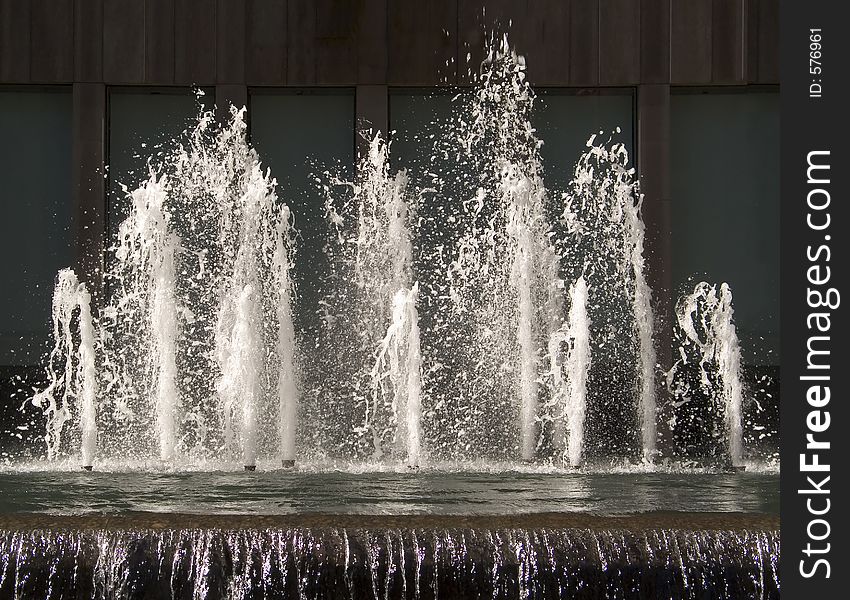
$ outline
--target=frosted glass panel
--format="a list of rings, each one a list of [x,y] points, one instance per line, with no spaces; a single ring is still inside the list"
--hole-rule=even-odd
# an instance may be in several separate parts
[[[47,350],[50,327],[50,308],[54,278],[58,269],[70,265],[73,259],[70,233],[71,217],[71,94],[66,92],[1,92],[0,97],[0,244],[0,282],[0,365],[16,365],[37,364],[41,353]]]
[[[733,292],[736,322],[745,363],[779,365],[779,210],[779,95],[774,93],[692,94],[674,95],[671,100],[671,146],[674,285],[678,293],[692,285],[690,277],[704,278],[712,282],[729,282]]]

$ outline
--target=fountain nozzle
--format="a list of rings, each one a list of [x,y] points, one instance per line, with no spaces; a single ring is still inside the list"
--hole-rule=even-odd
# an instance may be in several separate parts
[[[245,465],[244,468],[245,471],[250,471],[252,472],[256,470],[256,465]]]
[[[282,468],[286,469],[290,469],[295,468],[295,463],[296,463],[295,459],[282,459],[281,464],[282,464]]]
[[[86,471],[92,471],[93,467],[92,465],[84,465],[80,467]]]

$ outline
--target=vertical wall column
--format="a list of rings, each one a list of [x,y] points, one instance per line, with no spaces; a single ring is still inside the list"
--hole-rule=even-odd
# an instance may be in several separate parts
[[[637,149],[641,190],[644,195],[642,213],[646,228],[646,243],[645,250],[648,282],[653,292],[653,306],[655,314],[655,337],[658,361],[664,371],[670,370],[672,358],[672,330],[673,308],[672,271],[672,229],[670,188],[670,86],[665,83],[638,86],[637,107]],[[671,433],[667,424],[668,419],[669,399],[665,381],[663,377],[657,379],[657,393],[659,450],[663,454],[671,449]]]
[[[103,83],[75,83],[73,87],[72,140],[72,174],[73,196],[72,227],[74,244],[74,268],[80,278],[87,283],[95,300],[102,300],[103,284],[106,208],[105,179],[106,89]]]
[[[388,85],[358,85],[356,89],[356,132],[355,149],[359,157],[368,149],[368,142],[374,135],[376,131],[380,132],[383,140],[387,140],[389,122],[388,105]]]

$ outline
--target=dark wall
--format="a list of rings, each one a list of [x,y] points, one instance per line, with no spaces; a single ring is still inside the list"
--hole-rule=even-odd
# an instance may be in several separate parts
[[[703,85],[778,83],[778,0],[9,0],[0,0],[0,84],[93,82],[110,84],[197,85],[230,84],[308,86],[373,84],[406,86],[467,84],[480,61],[485,33],[493,29],[510,30],[511,42],[528,58],[530,79],[536,85],[593,87],[646,84]]]

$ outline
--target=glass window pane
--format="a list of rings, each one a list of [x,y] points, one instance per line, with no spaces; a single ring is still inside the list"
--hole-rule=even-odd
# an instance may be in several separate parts
[[[277,179],[279,197],[292,209],[295,219],[295,227],[299,234],[296,263],[293,277],[298,287],[299,305],[312,309],[298,312],[303,327],[312,327],[317,323],[315,310],[319,305],[319,276],[325,263],[323,248],[325,240],[321,232],[328,230],[324,220],[324,197],[313,178],[329,169],[348,177],[353,174],[355,137],[354,116],[354,93],[347,91],[314,91],[295,93],[252,93],[250,97],[250,123],[251,139],[260,156],[263,166],[271,169],[272,175]]]
[[[675,94],[671,100],[671,167],[674,289],[680,293],[693,284],[691,277],[704,278],[710,282],[728,282],[732,289],[735,306],[735,319],[746,364],[779,365],[779,95],[775,93],[752,93],[748,94]]]
[[[0,262],[0,351],[0,365],[38,364],[40,355],[47,349],[50,329],[50,309],[54,279],[59,269],[71,265],[73,259],[70,234],[71,212],[71,94],[67,92],[1,92],[0,97],[0,190],[0,255],[5,258]]]
[[[576,162],[586,148],[586,142],[592,135],[597,134],[596,143],[613,135],[612,140],[624,144],[629,154],[630,164],[635,165],[633,121],[633,99],[631,94],[604,94],[582,95],[568,94],[553,90],[544,90],[538,95],[533,122],[539,138],[544,142],[541,151],[544,167],[544,175],[547,186],[550,190],[564,190],[571,179]],[[617,127],[621,133],[616,134]]]
[[[448,156],[434,151],[435,144],[452,129],[453,111],[453,99],[457,91],[434,93],[423,91],[398,91],[391,94],[389,100],[389,115],[392,147],[389,155],[393,170],[407,169],[413,189],[425,188],[432,178],[428,173],[444,177],[452,171],[446,163]]]
[[[125,200],[121,187],[122,183],[132,190],[148,177],[147,161],[169,147],[169,143],[193,122],[199,111],[198,97],[189,88],[159,93],[114,90],[109,95],[109,210],[108,221],[111,244],[121,221],[126,217],[129,206]],[[212,102],[210,93],[206,93],[201,99],[205,105]]]

